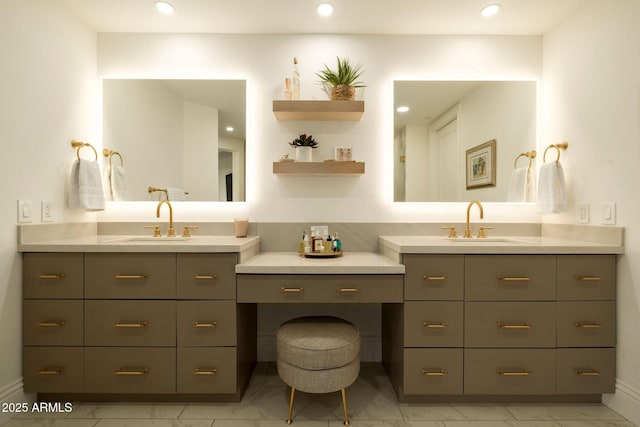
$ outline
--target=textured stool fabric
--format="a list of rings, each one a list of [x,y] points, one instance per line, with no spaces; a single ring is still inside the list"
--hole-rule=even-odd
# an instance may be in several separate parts
[[[277,362],[278,373],[281,379],[288,385],[304,392],[311,393],[328,393],[338,391],[347,387],[354,383],[359,374],[360,363],[358,359],[343,367],[321,370],[310,370],[297,367],[281,361]]]

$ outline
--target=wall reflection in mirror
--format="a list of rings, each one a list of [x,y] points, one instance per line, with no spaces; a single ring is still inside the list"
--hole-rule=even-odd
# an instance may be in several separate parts
[[[515,160],[522,153],[535,150],[537,137],[537,85],[535,81],[394,81],[394,201],[408,201],[457,202],[475,200],[499,202],[520,201],[509,195],[509,187],[514,175]],[[467,188],[467,150],[496,139],[495,185],[480,186]],[[526,168],[529,162],[527,158],[518,160],[517,168]],[[534,201],[535,190],[528,189],[526,201]],[[529,171],[535,175],[535,158]],[[409,107],[407,112],[398,112],[398,107]],[[536,177],[531,177],[533,185]]]
[[[161,199],[195,201],[245,201],[246,80],[202,80],[108,79],[103,81],[103,132],[105,191],[112,200],[144,201]]]

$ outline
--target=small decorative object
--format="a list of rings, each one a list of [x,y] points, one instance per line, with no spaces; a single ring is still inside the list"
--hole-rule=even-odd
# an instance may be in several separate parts
[[[496,140],[495,139],[471,148],[466,151],[466,188],[469,189],[491,186],[496,186]]]
[[[293,70],[291,78],[291,82],[290,99],[293,100],[299,100],[300,98],[301,83],[300,78],[300,74],[298,70],[298,61],[297,57],[294,57],[293,62]]]
[[[331,88],[331,100],[355,100],[356,88],[366,87],[363,83],[358,80],[362,73],[362,65],[353,66],[349,63],[349,59],[337,57],[337,71],[331,70],[325,63],[325,68],[316,74],[324,85]]]
[[[288,144],[296,148],[296,161],[301,162],[312,162],[312,150],[317,147],[318,143],[313,139],[312,135],[301,134],[300,136]]]
[[[352,161],[352,148],[350,147],[335,147],[335,153],[334,157],[336,161]]]
[[[247,237],[249,225],[249,220],[246,218],[235,218],[234,221],[235,233],[235,237]]]

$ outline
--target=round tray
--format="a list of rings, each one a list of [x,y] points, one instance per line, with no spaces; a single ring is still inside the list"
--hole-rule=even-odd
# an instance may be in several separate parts
[[[317,253],[309,252],[300,252],[300,255],[305,257],[308,258],[335,258],[340,257],[344,254],[341,250],[340,252],[315,252]]]

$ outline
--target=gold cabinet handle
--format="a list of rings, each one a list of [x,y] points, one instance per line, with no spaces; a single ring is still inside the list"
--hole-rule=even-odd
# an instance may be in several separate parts
[[[446,276],[443,275],[439,276],[430,276],[426,275],[422,277],[424,281],[444,281],[446,280]]]
[[[122,274],[117,274],[113,276],[115,279],[122,280],[142,279],[145,279],[149,277],[149,274],[130,275]]]
[[[505,376],[529,376],[532,374],[527,369],[523,369],[518,371],[507,371],[499,369],[495,371],[498,375]]]
[[[358,293],[360,292],[360,288],[358,287],[338,287],[337,290],[338,293]]]
[[[201,322],[195,321],[194,323],[194,327],[197,328],[214,328],[217,326],[217,322],[213,321],[207,322]]]
[[[128,376],[138,376],[145,375],[149,372],[149,368],[133,368],[131,369],[119,368],[114,371],[113,375]]]
[[[196,274],[193,278],[196,280],[217,280],[218,276],[214,274],[212,275],[206,275]]]
[[[499,276],[498,275],[497,280],[507,282],[528,282],[532,279],[531,278],[526,276]]]
[[[512,324],[502,323],[497,323],[497,327],[501,329],[530,329],[534,326],[533,325],[526,323],[516,323]]]
[[[48,321],[43,321],[39,322],[38,326],[41,327],[62,327],[67,323],[63,320],[46,320]]]
[[[575,325],[576,328],[591,329],[596,329],[601,327],[601,325],[597,323],[587,322],[576,322]]]
[[[197,368],[193,370],[193,375],[204,375],[213,376],[218,374],[218,369],[216,368],[210,369],[212,368],[205,369],[201,369]]]
[[[60,375],[64,373],[64,368],[60,367],[45,367],[45,368],[38,371],[37,374],[40,375]]]
[[[422,371],[422,375],[425,376],[430,377],[437,376],[441,377],[442,376],[446,376],[446,371],[442,369],[436,370],[431,370],[423,369]]]
[[[594,369],[589,369],[585,370],[581,369],[576,369],[576,374],[580,376],[600,376],[600,372]]]
[[[435,329],[440,329],[447,328],[447,324],[445,322],[435,323],[424,322],[423,325],[424,328]]]
[[[65,274],[63,273],[55,273],[51,274],[41,274],[39,277],[39,279],[63,279],[65,278]]]
[[[601,279],[600,277],[596,276],[584,276],[576,275],[575,278],[576,280],[581,281],[590,281],[588,282],[600,281]]]
[[[300,287],[296,288],[285,287],[281,287],[281,292],[286,293],[300,293],[304,292],[304,288]]]
[[[115,328],[145,328],[149,325],[149,321],[144,321],[142,322],[116,322],[114,325]]]

